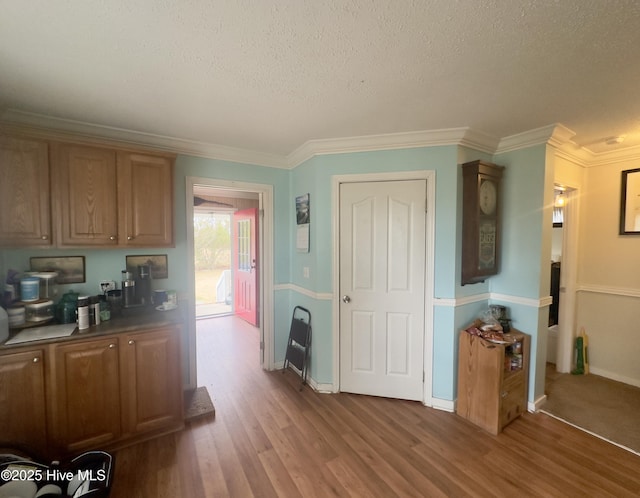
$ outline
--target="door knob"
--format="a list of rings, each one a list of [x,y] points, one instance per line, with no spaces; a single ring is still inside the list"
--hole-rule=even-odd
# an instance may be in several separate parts
[[[342,297],[342,301],[345,303],[349,303],[351,302],[351,298],[347,295],[345,295]]]

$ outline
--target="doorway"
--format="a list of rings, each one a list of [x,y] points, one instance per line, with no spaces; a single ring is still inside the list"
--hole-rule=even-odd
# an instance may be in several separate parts
[[[549,276],[550,280],[550,292],[552,300],[549,310],[547,350],[547,363],[555,365],[557,361],[557,354],[559,323],[560,289],[560,283],[562,267],[564,230],[564,209],[566,201],[565,187],[555,186],[554,191],[553,222],[552,228],[550,268]]]
[[[259,213],[259,196],[257,192],[236,191],[200,185],[196,185],[193,190],[194,200],[194,215],[193,219],[196,317],[200,319],[225,315],[234,313],[254,325],[258,327],[257,310],[259,303],[257,280]]]
[[[219,180],[207,178],[186,177],[186,206],[188,258],[188,273],[190,288],[188,321],[189,338],[188,342],[189,388],[197,388],[197,345],[196,322],[198,316],[196,282],[196,250],[194,222],[197,212],[206,209],[217,216],[217,222],[210,225],[219,224],[219,231],[223,233],[222,227],[226,227],[225,216],[229,216],[228,238],[222,237],[230,243],[227,250],[221,243],[220,256],[214,266],[218,265],[219,277],[210,279],[214,284],[205,293],[209,301],[214,300],[227,307],[225,313],[208,315],[221,316],[235,311],[233,295],[233,213],[251,205],[255,210],[258,222],[255,227],[255,253],[256,265],[253,269],[256,274],[255,302],[256,308],[256,327],[259,331],[260,339],[260,363],[262,368],[269,370],[274,369],[273,333],[273,187],[269,185]],[[227,259],[231,265],[228,270],[231,275],[231,284],[227,283],[223,276]]]
[[[231,274],[232,270],[231,225],[231,213],[199,206],[194,206],[194,252],[196,317],[199,319],[231,314],[233,310],[233,292]]]
[[[555,321],[551,326],[549,334],[547,357],[554,360],[558,372],[565,373],[571,371],[573,360],[574,342],[577,270],[578,240],[578,223],[579,201],[578,190],[572,187],[564,185],[555,185],[554,190],[554,212],[557,208],[560,212],[553,230],[558,232],[554,235],[555,241],[552,245],[552,261],[556,258],[556,267],[552,265],[550,269],[550,279],[555,271],[558,280],[552,283],[552,288],[555,284],[557,293],[556,306],[552,317]],[[548,350],[553,347],[553,351]]]
[[[434,179],[431,171],[334,176],[334,286],[334,300],[337,317],[334,322],[335,385],[333,390],[421,401],[431,405],[433,271],[434,209]]]

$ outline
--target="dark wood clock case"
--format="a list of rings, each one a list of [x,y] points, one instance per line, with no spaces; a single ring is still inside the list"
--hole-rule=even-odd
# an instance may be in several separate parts
[[[462,256],[461,285],[471,284],[485,281],[487,277],[497,274],[499,270],[501,231],[501,181],[504,167],[478,160],[462,164],[463,179],[462,242]]]

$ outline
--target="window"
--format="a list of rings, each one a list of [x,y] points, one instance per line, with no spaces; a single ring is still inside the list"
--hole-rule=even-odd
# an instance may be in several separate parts
[[[238,271],[251,271],[252,267],[251,262],[251,220],[241,220],[237,222],[238,236]]]

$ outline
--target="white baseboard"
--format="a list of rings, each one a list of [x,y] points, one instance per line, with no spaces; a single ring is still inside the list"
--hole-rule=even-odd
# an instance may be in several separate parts
[[[456,402],[454,401],[436,398],[431,398],[430,402],[431,402],[430,406],[435,409],[450,412],[455,412]]]
[[[590,366],[589,370],[591,374],[601,376],[612,380],[631,385],[636,387],[640,387],[640,380],[620,375],[606,370],[600,369],[596,367]]]
[[[527,410],[530,412],[535,413],[539,411],[544,404],[546,402],[547,398],[546,394],[541,396],[533,402],[528,402],[527,406]]]
[[[315,391],[324,394],[329,394],[333,393],[333,384],[319,383],[314,379],[308,375],[307,378],[307,384]],[[282,370],[284,367],[284,361],[274,364],[274,370]],[[298,375],[301,375],[301,372],[295,366],[290,364],[290,368]]]

